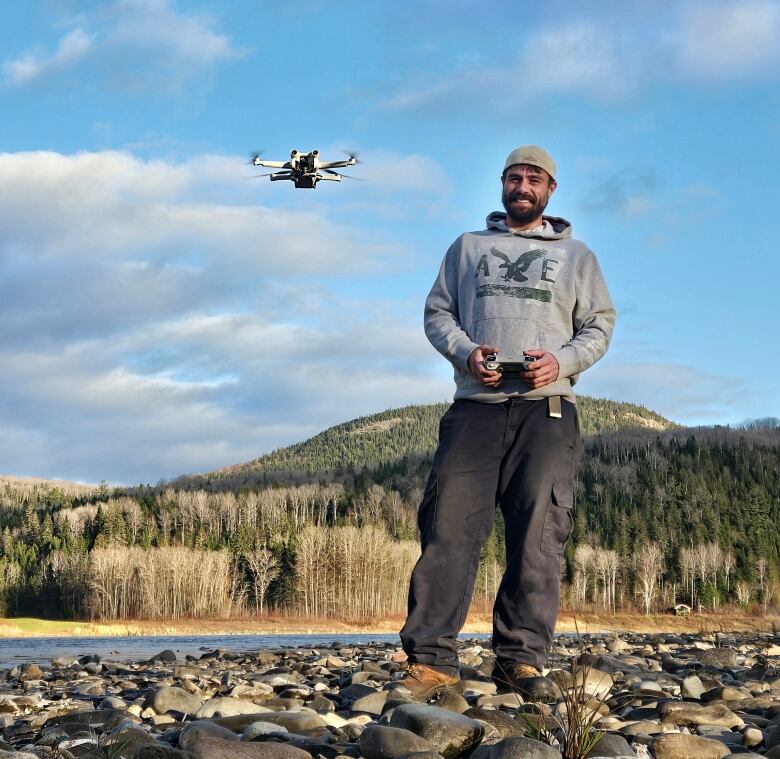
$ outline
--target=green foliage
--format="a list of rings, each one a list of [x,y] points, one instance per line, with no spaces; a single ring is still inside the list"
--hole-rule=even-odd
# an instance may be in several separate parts
[[[305,442],[204,477],[110,493],[108,486],[82,494],[40,485],[32,494],[17,495],[8,484],[3,492],[10,506],[0,506],[0,574],[12,580],[0,587],[0,603],[10,612],[59,613],[56,580],[47,566],[54,551],[82,558],[93,548],[119,546],[185,546],[207,551],[229,548],[236,557],[263,545],[271,551],[280,571],[267,590],[268,605],[284,608],[295,600],[296,535],[308,523],[327,530],[329,526],[382,524],[396,540],[415,539],[417,509],[437,437],[438,421],[448,404],[399,408],[338,425]],[[626,571],[639,546],[656,541],[665,553],[664,582],[682,584],[679,559],[683,548],[714,541],[736,557],[727,598],[722,575],[697,584],[699,601],[707,606],[733,600],[736,581],[755,583],[758,557],[766,559],[769,578],[780,562],[780,427],[763,422],[744,429],[681,429],[641,407],[581,397],[577,405],[586,440],[575,486],[574,530],[564,557],[571,578],[576,546],[584,542],[616,550]],[[483,566],[476,586],[487,595],[493,591],[505,551],[504,524],[499,510],[494,530],[482,550]],[[295,490],[300,484],[312,491],[305,497]],[[316,507],[299,499],[319,497]],[[256,506],[241,512],[252,498]]]

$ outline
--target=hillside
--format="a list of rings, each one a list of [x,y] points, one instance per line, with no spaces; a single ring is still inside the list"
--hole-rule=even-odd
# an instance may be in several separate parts
[[[354,419],[327,429],[306,441],[280,449],[249,462],[226,467],[205,475],[180,479],[178,483],[220,479],[254,479],[264,474],[272,478],[279,473],[312,473],[328,471],[342,472],[352,470],[374,469],[409,456],[426,456],[437,444],[438,421],[450,403],[439,404],[408,406]],[[675,423],[639,405],[578,396],[578,408],[583,436],[633,429],[662,431],[679,427]]]

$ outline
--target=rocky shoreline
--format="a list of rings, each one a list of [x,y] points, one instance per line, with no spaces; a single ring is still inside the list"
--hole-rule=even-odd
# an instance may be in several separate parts
[[[233,654],[219,649],[179,660],[174,652],[165,650],[146,662],[122,663],[95,656],[59,657],[48,668],[31,662],[3,671],[0,689],[0,758],[207,759],[298,759],[347,757],[437,759],[556,759],[566,747],[562,731],[586,720],[600,733],[588,757],[652,757],[656,759],[717,758],[727,756],[780,758],[780,636],[768,634],[696,635],[627,633],[619,636],[589,635],[559,637],[549,655],[548,669],[530,694],[498,693],[492,678],[493,654],[473,640],[459,644],[464,694],[447,693],[433,704],[416,703],[397,681],[403,675],[404,657],[395,644],[334,645],[312,649],[276,649]]]

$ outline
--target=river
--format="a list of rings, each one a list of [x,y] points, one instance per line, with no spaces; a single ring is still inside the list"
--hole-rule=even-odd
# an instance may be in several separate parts
[[[124,662],[148,659],[166,649],[173,650],[181,661],[187,655],[198,656],[218,648],[237,652],[284,648],[311,648],[361,644],[372,642],[388,642],[401,644],[397,634],[325,634],[266,635],[155,636],[101,637],[60,637],[0,638],[0,668],[10,668],[23,662],[50,663],[52,659],[61,656],[79,656],[96,654],[107,660]],[[460,637],[480,640],[482,636],[470,634]],[[489,645],[489,639],[485,637],[485,646]]]

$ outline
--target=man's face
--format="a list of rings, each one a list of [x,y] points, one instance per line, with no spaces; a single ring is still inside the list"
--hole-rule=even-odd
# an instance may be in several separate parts
[[[510,219],[517,224],[526,224],[540,218],[556,186],[555,181],[542,169],[538,167],[524,164],[509,166],[502,178],[502,203]]]

